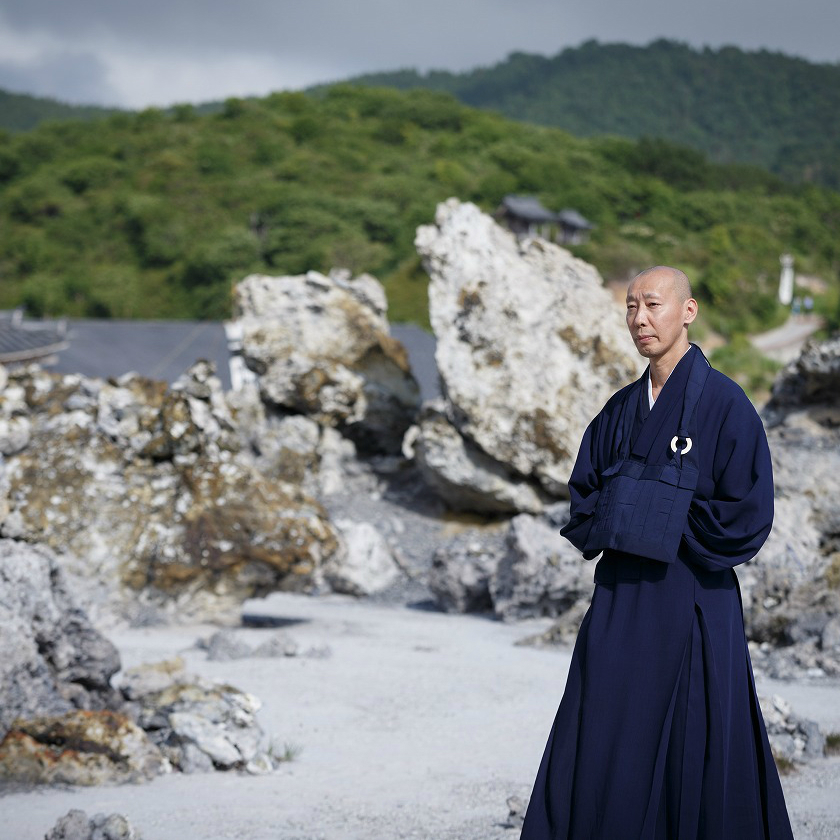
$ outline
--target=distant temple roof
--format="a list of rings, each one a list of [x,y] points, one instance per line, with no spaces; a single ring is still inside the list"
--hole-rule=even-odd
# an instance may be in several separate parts
[[[557,221],[557,215],[543,206],[536,197],[509,195],[502,200],[502,207],[511,214],[526,221],[540,223]]]
[[[568,208],[556,213],[544,207],[537,198],[530,196],[507,195],[503,200],[501,208],[508,214],[528,223],[558,223],[564,227],[583,231],[593,229],[594,225],[585,218],[576,210]]]
[[[568,227],[583,230],[591,230],[595,226],[584,217],[576,210],[567,208],[559,212],[556,216],[557,221],[561,224]]]
[[[61,324],[53,326],[45,326],[35,323],[24,323],[21,310],[0,312],[0,363],[5,364],[23,362],[36,361],[52,355],[68,346],[65,336],[65,327]]]

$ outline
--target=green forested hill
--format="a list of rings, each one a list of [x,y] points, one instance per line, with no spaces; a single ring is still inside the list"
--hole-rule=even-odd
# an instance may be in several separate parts
[[[495,109],[509,117],[562,128],[578,136],[613,134],[634,138],[650,135],[689,145],[720,162],[742,161],[761,165],[791,181],[815,181],[840,189],[840,64],[814,64],[777,53],[743,51],[735,47],[696,50],[684,44],[661,39],[645,47],[591,41],[550,58],[516,52],[497,65],[460,74],[434,71],[424,76],[410,70],[362,76],[352,82],[404,89],[422,87],[450,92],[464,102],[477,107]]]
[[[118,317],[227,317],[232,284],[248,272],[295,273],[338,266],[375,273],[386,285],[393,319],[427,323],[426,281],[412,246],[416,227],[433,219],[436,203],[454,194],[492,211],[507,193],[535,194],[550,208],[575,207],[598,225],[590,242],[573,249],[609,278],[621,278],[650,264],[665,262],[682,266],[696,281],[712,325],[729,334],[775,323],[784,315],[774,300],[780,253],[789,249],[797,259],[797,271],[822,275],[836,294],[840,264],[840,194],[811,185],[788,185],[756,167],[711,165],[698,153],[660,141],[609,138],[577,139],[559,130],[521,123],[462,105],[446,94],[337,86],[318,99],[301,94],[276,94],[260,100],[228,100],[218,114],[200,115],[189,107],[111,116],[102,121],[53,123],[24,134],[0,137],[0,309],[24,303],[31,314]]]
[[[66,104],[53,99],[13,93],[0,89],[0,129],[14,132],[27,131],[46,121],[95,119],[115,113],[117,109],[111,109],[94,106],[83,106]]]

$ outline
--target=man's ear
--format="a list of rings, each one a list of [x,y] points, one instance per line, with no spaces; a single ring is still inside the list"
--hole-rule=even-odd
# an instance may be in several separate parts
[[[690,298],[684,302],[684,325],[687,326],[693,322],[697,316],[698,312],[698,306],[697,302],[694,298]]]

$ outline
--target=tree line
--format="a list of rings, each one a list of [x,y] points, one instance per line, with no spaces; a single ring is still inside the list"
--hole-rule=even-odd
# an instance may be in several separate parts
[[[682,43],[661,39],[643,47],[617,43],[605,44],[592,40],[549,57],[517,52],[498,64],[462,73],[401,71],[356,76],[354,83],[410,89],[419,87],[449,92],[468,105],[496,110],[512,118],[562,128],[578,136],[617,135],[633,138],[658,137],[696,148],[717,162],[747,162],[757,164],[790,181],[809,181],[840,189],[840,64],[817,64],[771,51],[746,52],[734,47],[696,49]]]

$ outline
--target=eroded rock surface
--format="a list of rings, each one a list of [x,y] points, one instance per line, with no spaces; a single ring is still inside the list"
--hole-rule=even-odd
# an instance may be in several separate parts
[[[460,434],[452,418],[451,408],[442,399],[425,403],[418,418],[418,425],[409,430],[404,441],[404,452],[415,459],[427,482],[452,510],[475,510],[492,513],[539,512],[551,498],[546,492],[523,476],[518,476],[506,466],[486,453]]]
[[[367,274],[352,279],[347,273],[337,271],[328,276],[310,270],[306,275],[278,277],[251,275],[235,286],[235,327],[241,335],[242,356],[248,367],[257,375],[261,397],[270,407],[311,417],[319,423],[338,428],[362,448],[377,452],[399,452],[403,434],[412,421],[419,402],[419,389],[411,373],[405,348],[390,335],[385,294],[379,281]]]
[[[306,590],[312,586],[321,563],[343,548],[322,507],[293,483],[277,478],[268,479],[256,468],[251,451],[244,447],[246,438],[209,364],[200,362],[172,386],[131,374],[110,382],[74,375],[58,376],[33,368],[13,373],[0,398],[0,417],[26,419],[31,427],[27,444],[6,459],[7,502],[0,533],[32,543],[44,543],[60,554],[81,602],[97,620],[113,615],[137,622],[221,617],[236,610],[243,600],[279,589]]]
[[[357,596],[370,595],[385,589],[399,578],[401,574],[388,542],[371,522],[358,522],[348,519],[337,519],[334,524],[342,534],[347,548],[346,552],[335,557],[324,566],[324,577],[334,591]]]
[[[557,617],[559,626],[572,626],[574,633],[591,596],[593,564],[584,561],[580,553],[558,534],[559,523],[567,516],[568,504],[558,503],[544,516],[520,514],[510,520],[501,545],[473,534],[460,535],[435,553],[429,584],[439,604],[448,611],[491,611],[503,621],[542,616]]]
[[[119,656],[115,647],[93,627],[85,614],[74,603],[54,553],[46,546],[33,546],[7,539],[0,539],[0,739],[18,718],[61,714],[76,709],[102,709],[117,702],[109,680],[120,667]]]
[[[261,704],[257,697],[225,684],[210,683],[187,673],[179,659],[135,668],[126,673],[123,688],[130,713],[173,767],[183,772],[238,769],[254,773],[270,772],[274,766],[268,739],[255,718]]]
[[[738,571],[745,597],[745,615],[749,637],[759,643],[754,655],[755,666],[774,676],[786,679],[805,676],[840,675],[840,505],[836,502],[840,493],[840,383],[840,337],[822,343],[808,342],[800,356],[782,371],[773,388],[773,397],[765,412],[774,467],[776,514],[772,534],[754,562]]]
[[[107,711],[74,711],[63,715],[18,719],[0,744],[0,778],[35,784],[66,784],[90,786],[94,785],[145,781],[169,770],[168,762],[144,731],[123,714]]]
[[[437,340],[436,358],[447,406],[446,416],[465,443],[498,466],[481,465],[480,474],[494,473],[512,485],[505,501],[508,510],[539,511],[543,495],[562,496],[585,427],[614,391],[631,381],[641,370],[641,362],[627,338],[621,315],[595,269],[558,246],[538,239],[519,241],[473,205],[452,199],[438,206],[435,225],[419,227],[415,243],[431,279],[429,287],[430,317]],[[448,435],[440,432],[439,414],[420,423],[414,446],[421,454],[420,463],[450,486],[447,502],[478,510],[499,511],[500,490],[478,486],[465,490],[459,503],[456,491],[459,483],[437,465],[446,463],[453,448]],[[518,487],[524,480],[533,485],[530,499]]]

